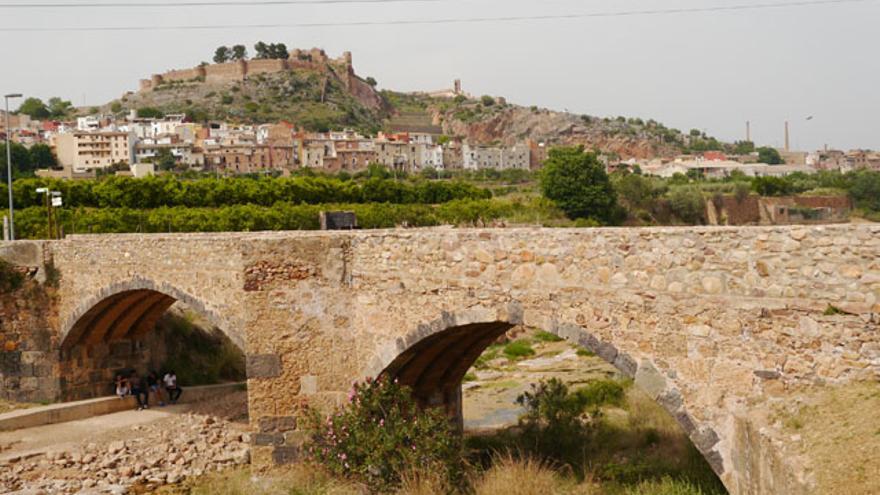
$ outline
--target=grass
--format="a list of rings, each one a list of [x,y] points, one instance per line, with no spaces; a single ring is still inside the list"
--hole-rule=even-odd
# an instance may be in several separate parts
[[[161,495],[179,495],[183,494],[194,495],[360,495],[366,493],[360,486],[332,478],[318,467],[303,464],[264,472],[243,468],[207,475],[187,482],[178,486],[166,486],[154,493]]]
[[[564,339],[556,335],[549,332],[544,331],[540,331],[535,334],[535,339],[540,342],[551,343],[560,342]]]
[[[665,477],[658,481],[646,481],[626,491],[626,495],[703,495],[706,493],[699,487],[687,481],[674,479],[670,477]]]
[[[510,359],[520,359],[535,355],[535,351],[529,341],[525,340],[517,340],[507,344],[503,350],[504,355]]]
[[[503,346],[499,344],[493,344],[487,348],[475,362],[474,364],[474,368],[479,369],[485,369],[489,367],[489,362],[498,358],[500,353]]]
[[[595,355],[596,354],[591,351],[587,350],[587,349],[580,348],[576,351],[576,355],[580,357],[594,357]]]

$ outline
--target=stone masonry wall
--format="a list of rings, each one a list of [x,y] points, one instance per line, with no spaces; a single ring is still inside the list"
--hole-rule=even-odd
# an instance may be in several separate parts
[[[342,404],[353,381],[380,373],[404,352],[425,338],[470,325],[521,324],[542,328],[592,350],[628,374],[678,420],[733,494],[809,492],[809,459],[784,455],[791,440],[772,425],[768,411],[808,388],[880,379],[880,342],[877,319],[880,308],[880,225],[840,225],[808,227],[684,228],[556,230],[548,229],[473,230],[436,229],[334,233],[286,233],[94,236],[77,236],[48,245],[60,273],[58,338],[96,302],[126,288],[150,288],[186,301],[239,343],[247,353],[250,415],[254,431],[254,463],[285,462],[298,458],[303,433],[297,429],[298,415],[304,406],[333,407]]]
[[[596,351],[631,375],[679,420],[734,493],[799,490],[810,481],[782,476],[742,476],[735,470],[743,450],[734,450],[741,426],[756,404],[771,404],[799,388],[880,377],[880,353],[875,316],[880,288],[878,228],[846,226],[806,228],[595,230],[581,231],[404,231],[325,237],[326,245],[310,254],[296,251],[305,239],[260,239],[244,263],[260,263],[296,252],[301,267],[326,263],[329,257],[345,263],[340,273],[284,282],[248,293],[248,307],[262,309],[248,315],[248,344],[260,374],[251,376],[250,401],[255,428],[266,428],[254,455],[284,460],[296,450],[297,434],[272,432],[278,421],[288,421],[302,404],[341,404],[352,380],[381,372],[400,353],[429,334],[459,325],[493,321],[520,322],[546,329]],[[776,459],[793,472],[800,460]],[[848,314],[824,315],[830,304]],[[756,450],[773,444],[767,438],[755,443]],[[258,418],[272,418],[264,426]]]

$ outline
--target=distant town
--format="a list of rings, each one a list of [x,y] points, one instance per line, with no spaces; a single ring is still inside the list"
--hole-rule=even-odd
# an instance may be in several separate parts
[[[10,130],[5,129],[5,119],[0,119],[0,135],[10,132],[11,141],[30,147],[36,144],[48,144],[57,158],[58,168],[36,170],[37,176],[69,179],[90,178],[109,173],[139,177],[174,171],[210,172],[222,175],[255,174],[287,175],[298,169],[306,168],[331,174],[366,170],[370,164],[378,164],[394,171],[417,173],[424,170],[540,169],[546,156],[548,144],[530,140],[508,147],[483,145],[436,134],[410,132],[388,133],[366,136],[351,130],[316,133],[299,130],[294,123],[285,122],[257,125],[238,125],[226,122],[197,123],[188,121],[184,114],[142,118],[134,109],[124,118],[101,114],[78,117],[75,121],[35,120],[23,114],[10,115]],[[880,170],[880,152],[865,150],[842,151],[830,149],[809,152],[778,149],[783,164],[761,163],[758,151],[737,155],[714,151],[668,158],[615,160],[603,155],[609,171],[627,169],[664,177],[696,170],[708,178],[722,178],[738,171],[748,176],[784,176],[795,172],[812,173],[820,170],[849,171],[861,169]]]

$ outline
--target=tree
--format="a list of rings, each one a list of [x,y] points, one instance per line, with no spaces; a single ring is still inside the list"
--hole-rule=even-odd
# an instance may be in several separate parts
[[[161,110],[151,107],[142,107],[137,110],[137,116],[140,118],[161,118],[165,115]]]
[[[24,177],[33,177],[33,168],[31,160],[31,156],[27,148],[20,144],[13,142],[11,144],[12,166],[13,178]],[[0,142],[0,175],[5,183],[7,175],[7,158],[5,142]]]
[[[880,212],[880,172],[870,171],[860,171],[854,174],[850,191],[850,195],[854,201],[857,207],[866,209],[871,211]]]
[[[625,174],[616,184],[616,189],[624,203],[632,209],[637,210],[645,210],[649,209],[654,198],[654,190],[651,179],[635,174]]]
[[[701,190],[696,186],[680,186],[672,189],[669,195],[670,205],[673,213],[682,221],[689,224],[697,224],[701,223],[705,212],[705,202]]]
[[[58,163],[56,158],[50,147],[44,144],[35,144],[29,149],[31,165],[35,168],[45,168],[54,169],[58,168]]]
[[[221,46],[216,49],[215,54],[213,58],[213,61],[218,64],[225,63],[229,61],[231,57],[230,49],[225,46]]]
[[[262,41],[258,41],[254,46],[255,54],[255,59],[266,59],[271,58],[268,45]]]
[[[44,119],[50,116],[50,111],[42,100],[34,97],[29,97],[19,106],[18,112],[29,116],[35,119]]]
[[[495,105],[495,99],[488,95],[485,95],[481,97],[481,101],[484,106],[489,107]]]
[[[551,149],[540,177],[540,184],[544,196],[554,201],[570,219],[589,218],[609,224],[617,213],[617,197],[604,167],[595,153],[585,153],[583,146]]]
[[[115,115],[123,110],[123,107],[121,103],[117,101],[116,101],[111,104],[111,110]]]
[[[271,44],[269,47],[269,53],[271,58],[284,60],[289,57],[288,49],[284,43],[278,43],[276,44]]]
[[[772,165],[784,164],[785,163],[779,151],[774,148],[770,147],[762,147],[758,149],[758,157],[760,162]]]
[[[755,144],[751,141],[735,141],[733,152],[739,155],[744,155],[749,154],[755,151]]]
[[[232,46],[232,55],[231,60],[245,60],[248,58],[246,46],[240,44]]]
[[[73,107],[72,102],[64,100],[58,97],[53,97],[48,100],[48,108],[51,117],[55,118],[59,118],[64,117],[68,114]]]
[[[375,78],[371,77],[367,77],[366,79],[366,83],[371,86],[374,87],[376,87],[378,83],[377,82]]]
[[[170,171],[174,170],[177,164],[176,158],[168,148],[161,148],[153,159],[153,162],[158,170],[165,171]]]

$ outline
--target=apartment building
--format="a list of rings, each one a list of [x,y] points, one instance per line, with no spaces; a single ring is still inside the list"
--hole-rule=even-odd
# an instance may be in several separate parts
[[[494,169],[498,170],[513,169],[530,170],[531,152],[528,146],[519,144],[512,147],[498,147],[464,144],[462,148],[463,164],[463,168],[467,170]]]
[[[55,151],[59,164],[75,173],[80,173],[92,170],[107,168],[116,163],[131,164],[132,140],[127,132],[88,132],[77,131],[54,135],[51,144]]]
[[[294,149],[287,147],[274,147],[266,145],[233,145],[229,146],[217,145],[204,148],[204,165],[206,169],[214,170],[219,172],[233,174],[242,174],[289,170],[294,167]]]

